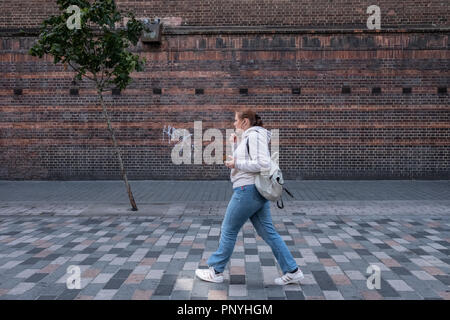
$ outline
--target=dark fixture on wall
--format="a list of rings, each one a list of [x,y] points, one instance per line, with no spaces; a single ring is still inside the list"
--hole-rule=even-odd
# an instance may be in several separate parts
[[[301,88],[292,88],[292,94],[297,94],[297,95],[301,94]]]
[[[77,96],[79,95],[79,89],[77,88],[71,88],[70,91],[70,95]]]
[[[412,88],[410,87],[403,87],[402,92],[404,94],[411,94],[412,92]]]
[[[15,88],[13,89],[14,95],[22,95],[23,93],[23,92],[22,88]]]
[[[381,88],[379,87],[376,87],[372,88],[372,94],[375,95],[380,95],[381,93]]]
[[[119,88],[113,88],[112,91],[112,95],[116,95],[115,96],[121,95],[121,89]]]
[[[341,93],[344,94],[350,94],[351,92],[351,88],[348,86],[343,86],[342,89]]]
[[[248,94],[248,88],[240,88],[239,91],[240,94]]]
[[[162,89],[160,88],[153,88],[153,94],[161,94],[162,93]]]
[[[438,94],[442,95],[446,95],[447,93],[447,87],[438,87],[437,91],[438,93]]]
[[[195,94],[198,95],[204,94],[204,89],[196,88],[195,90]]]

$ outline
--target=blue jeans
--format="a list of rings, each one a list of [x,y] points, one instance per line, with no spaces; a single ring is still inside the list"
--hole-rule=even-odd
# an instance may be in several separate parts
[[[254,184],[233,188],[234,192],[228,205],[221,229],[220,241],[218,250],[210,256],[207,262],[208,266],[213,266],[217,272],[223,272],[233,252],[238,233],[246,221],[250,218],[251,221],[258,234],[271,248],[283,273],[289,272],[295,270],[298,266],[283,240],[275,229],[272,220],[270,212],[270,201],[261,196]]]

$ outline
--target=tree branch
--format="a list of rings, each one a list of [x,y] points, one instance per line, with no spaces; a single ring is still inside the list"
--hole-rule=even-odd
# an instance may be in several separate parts
[[[67,62],[75,71],[79,73],[80,72],[79,69],[75,68],[70,62],[71,61],[67,61]],[[85,74],[84,75],[85,77],[93,81],[95,81],[94,78],[90,77]]]

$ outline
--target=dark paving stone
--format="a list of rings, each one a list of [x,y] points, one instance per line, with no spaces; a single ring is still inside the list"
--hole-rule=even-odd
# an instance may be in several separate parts
[[[131,274],[133,270],[129,269],[121,269],[117,271],[112,278],[113,279],[126,279]]]
[[[304,294],[300,291],[285,291],[286,296],[288,300],[305,300],[305,298]]]
[[[406,268],[402,267],[390,267],[390,269],[394,272],[399,275],[412,275]]]
[[[26,260],[19,264],[22,265],[33,265],[37,263],[38,262],[44,260],[41,258],[30,258]]]
[[[57,253],[53,253],[48,255],[47,256],[42,258],[42,260],[51,261],[58,259],[58,258],[62,255]]]
[[[323,259],[321,258],[326,258],[328,259],[332,257],[326,252],[315,252],[315,254],[318,258]]]
[[[264,284],[259,278],[258,280],[250,282],[250,280],[248,280],[247,285],[248,290],[251,290],[264,289]]]
[[[275,266],[275,262],[274,259],[262,259],[261,257],[260,262],[261,260],[261,266]]]
[[[175,283],[177,278],[177,275],[169,274],[164,274],[161,279],[160,282],[160,284],[165,285],[172,285],[172,287]]]
[[[359,226],[363,228],[372,228],[372,226],[367,223],[359,223]]]
[[[450,276],[448,275],[435,275],[434,277],[438,279],[440,281],[446,285],[450,285]]]
[[[355,252],[360,255],[373,255],[366,249],[354,249]]]
[[[162,251],[150,251],[144,256],[147,258],[156,258],[160,256],[161,252]]]
[[[99,248],[95,247],[89,247],[87,248],[86,248],[82,251],[80,251],[84,254],[90,254],[94,252]]]
[[[81,290],[76,289],[70,290],[71,289],[66,289],[62,294],[57,297],[58,300],[74,300],[78,294],[79,294]]]
[[[329,275],[326,271],[311,271],[311,272],[316,280],[321,290],[328,290],[337,291],[338,289]]]
[[[43,295],[39,297],[38,296],[37,300],[54,300],[58,297],[51,295]]]
[[[383,278],[381,275],[380,288],[381,289],[377,289],[377,292],[381,294],[384,297],[400,297],[399,293],[391,287],[387,281],[383,279]]]
[[[196,248],[192,248],[191,250],[190,248],[189,255],[199,255],[203,253],[203,249]]]
[[[11,231],[7,232],[4,232],[0,233],[0,235],[4,236],[2,235],[12,236],[20,233],[20,231]]]
[[[246,282],[246,280],[245,275],[230,275],[230,284],[245,284]]]
[[[33,249],[27,252],[26,254],[36,254],[44,250],[44,248],[33,248]]]
[[[173,289],[173,285],[158,285],[154,293],[154,295],[161,296],[170,296],[170,293],[171,295]]]
[[[80,243],[74,243],[70,242],[65,244],[64,243],[63,247],[72,248],[78,245]]]
[[[249,248],[245,248],[244,251],[245,255],[256,255],[258,254],[258,250],[257,249]]]
[[[21,243],[14,245],[13,248],[22,248],[28,245],[28,243]]]
[[[119,289],[125,280],[126,279],[116,278],[111,278],[106,284],[103,289]]]
[[[422,249],[420,248],[417,248],[413,249],[408,249],[418,255],[429,255],[429,253],[428,253]]]
[[[436,243],[446,247],[450,247],[450,242],[444,241],[436,241]]]
[[[47,273],[35,273],[24,281],[25,282],[34,282],[34,283],[38,282],[44,278],[49,274]]]
[[[410,260],[406,257],[402,255],[391,255],[392,258],[399,262],[404,263],[408,263],[412,261]]]
[[[87,258],[80,263],[82,265],[92,265],[96,262],[97,262],[99,258],[89,257]]]

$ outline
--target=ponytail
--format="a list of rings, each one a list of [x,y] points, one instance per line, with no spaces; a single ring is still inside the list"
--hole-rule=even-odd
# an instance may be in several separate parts
[[[250,109],[246,109],[248,110],[241,111],[237,111],[238,116],[241,120],[242,119],[248,118],[249,120],[250,126],[259,126],[263,127],[263,122],[260,116]]]
[[[263,124],[261,117],[259,115],[255,114],[255,124],[253,125],[257,126],[261,126],[262,128]]]

